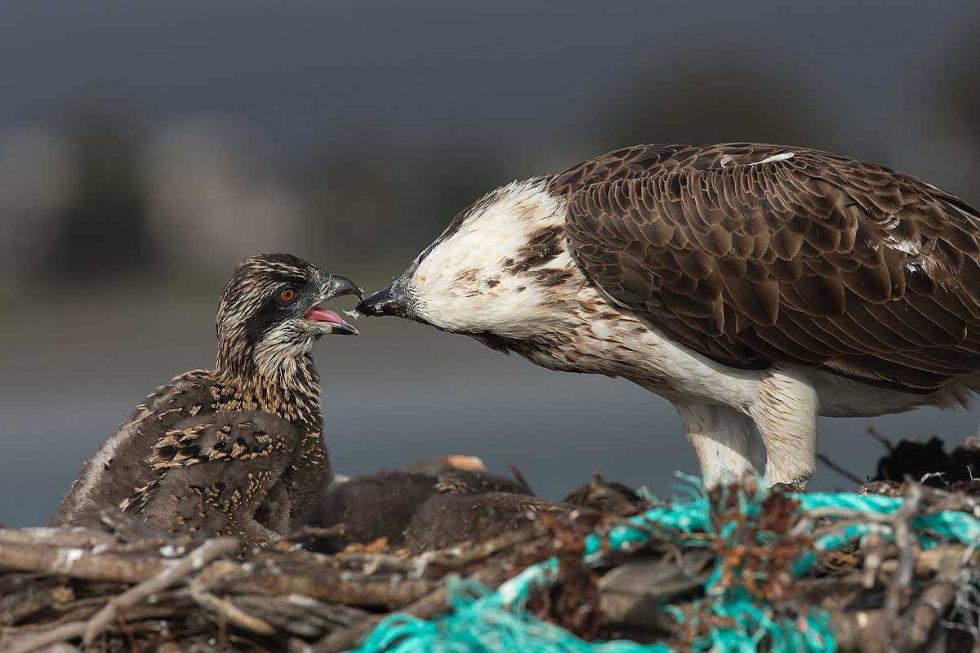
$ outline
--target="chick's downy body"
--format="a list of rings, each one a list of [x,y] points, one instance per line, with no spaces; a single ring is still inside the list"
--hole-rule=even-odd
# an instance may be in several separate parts
[[[218,353],[216,369],[189,371],[156,390],[86,464],[62,503],[56,522],[64,526],[96,526],[104,509],[118,508],[165,530],[212,535],[231,534],[251,543],[265,542],[287,532],[291,523],[308,512],[330,477],[330,464],[322,433],[319,376],[309,351],[321,335],[332,333],[357,333],[342,317],[318,304],[331,297],[360,292],[349,279],[324,273],[310,263],[289,255],[262,255],[245,259],[226,287],[217,314]]]

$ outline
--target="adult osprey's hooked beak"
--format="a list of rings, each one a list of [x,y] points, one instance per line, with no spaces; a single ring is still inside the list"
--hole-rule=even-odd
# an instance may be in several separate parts
[[[405,317],[405,303],[404,299],[393,284],[389,287],[374,293],[359,303],[355,309],[360,314],[372,316],[394,316]]]

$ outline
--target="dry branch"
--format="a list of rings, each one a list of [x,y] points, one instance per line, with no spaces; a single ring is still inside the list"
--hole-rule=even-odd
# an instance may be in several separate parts
[[[127,583],[138,583],[161,572],[168,564],[167,560],[154,557],[138,557],[105,553],[97,554],[83,548],[59,546],[41,546],[25,543],[8,543],[0,542],[0,569],[35,572],[81,579]]]
[[[83,645],[89,645],[119,614],[121,610],[134,606],[155,593],[165,589],[193,572],[201,569],[212,560],[221,555],[236,551],[240,546],[236,539],[229,538],[219,538],[207,542],[182,559],[166,567],[153,576],[117,596],[110,598],[104,607],[89,620],[66,623],[54,629],[23,640],[12,647],[8,653],[28,653],[57,642],[61,642],[82,637]]]

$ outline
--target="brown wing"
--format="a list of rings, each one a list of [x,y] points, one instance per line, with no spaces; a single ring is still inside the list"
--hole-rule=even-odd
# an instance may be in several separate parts
[[[685,146],[645,146],[598,158],[553,178],[552,188],[568,195],[567,233],[575,257],[589,279],[611,299],[697,352],[731,366],[763,368],[780,361],[826,368],[840,374],[909,391],[932,391],[956,376],[980,370],[980,216],[965,203],[928,184],[881,167],[800,148],[725,144],[704,149]]]
[[[773,145],[744,143],[727,143],[707,146],[679,145],[639,145],[624,148],[607,153],[581,163],[552,178],[550,184],[551,191],[566,194],[579,190],[586,186],[606,181],[655,176],[680,171],[697,171],[763,160],[771,155],[804,149]],[[820,153],[826,159],[841,162],[848,162],[846,158]]]
[[[162,483],[175,476],[183,481],[192,478],[211,484],[230,495],[238,488],[242,496],[249,497],[258,490],[267,491],[279,478],[292,459],[300,435],[296,426],[277,416],[257,410],[240,410],[201,413],[177,420],[154,444],[146,462],[156,475],[151,482],[135,489],[135,493],[121,503],[122,509],[140,512],[152,501]],[[254,463],[246,467],[241,465],[245,460]],[[182,474],[189,469],[191,474]]]

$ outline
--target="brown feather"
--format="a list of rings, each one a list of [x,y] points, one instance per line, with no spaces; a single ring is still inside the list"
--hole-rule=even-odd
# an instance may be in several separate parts
[[[803,148],[738,143],[703,147],[677,145],[632,147],[602,155],[551,178],[550,189],[569,198],[566,231],[573,256],[591,282],[657,328],[700,353],[730,365],[757,366],[763,362],[812,365],[866,381],[913,392],[937,389],[980,359],[980,214],[964,202],[930,185],[886,168]]]

